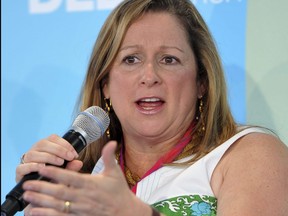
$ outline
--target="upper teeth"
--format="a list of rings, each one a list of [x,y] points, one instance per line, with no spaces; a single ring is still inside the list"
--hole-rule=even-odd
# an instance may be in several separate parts
[[[160,101],[160,99],[158,98],[144,98],[146,99],[142,99],[141,101],[146,102],[153,102]]]

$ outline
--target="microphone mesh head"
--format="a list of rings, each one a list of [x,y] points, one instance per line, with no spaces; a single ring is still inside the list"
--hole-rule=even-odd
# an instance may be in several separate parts
[[[84,111],[79,113],[72,125],[72,128],[76,131],[80,133],[84,137],[86,141],[86,145],[90,144],[98,139],[104,134],[110,123],[110,120],[106,112],[101,108],[97,106],[91,106]]]

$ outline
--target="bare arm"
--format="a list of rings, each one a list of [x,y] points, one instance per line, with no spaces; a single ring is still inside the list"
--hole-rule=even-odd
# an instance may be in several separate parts
[[[288,209],[288,148],[279,140],[275,137],[270,135],[254,133],[246,136],[233,145],[227,154],[223,159],[219,168],[223,180],[217,192],[218,202],[218,208],[217,215],[222,216],[226,216],[231,215],[236,216],[240,215],[259,216],[273,215],[282,216],[287,215]]]

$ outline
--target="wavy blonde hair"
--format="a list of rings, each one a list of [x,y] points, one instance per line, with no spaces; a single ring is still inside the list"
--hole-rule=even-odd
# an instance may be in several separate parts
[[[236,124],[233,118],[228,104],[224,74],[219,55],[213,39],[205,22],[193,4],[188,0],[126,0],[117,6],[111,13],[104,24],[95,43],[89,64],[87,73],[82,90],[79,105],[81,111],[94,105],[104,108],[105,104],[102,88],[109,78],[109,71],[117,54],[127,30],[132,23],[148,12],[163,12],[168,13],[176,17],[183,26],[186,32],[189,43],[196,57],[198,70],[197,71],[198,78],[202,84],[206,87],[206,91],[202,99],[204,103],[204,109],[202,115],[203,122],[205,125],[205,133],[195,137],[192,139],[193,145],[192,151],[195,156],[189,163],[192,163],[205,155],[230,137],[236,133]],[[101,139],[91,144],[81,152],[80,159],[84,161],[83,172],[91,172],[96,162],[101,155],[102,148],[109,139],[105,134]],[[110,128],[111,139],[121,142],[122,138],[122,130],[121,125],[116,115],[112,112],[110,116],[111,121]],[[201,122],[198,121],[193,132],[195,135],[201,126]]]

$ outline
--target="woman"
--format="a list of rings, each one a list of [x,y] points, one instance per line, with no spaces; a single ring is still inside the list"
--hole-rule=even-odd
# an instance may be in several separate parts
[[[109,114],[111,122],[106,135],[86,148],[77,159],[77,154],[70,144],[59,136],[53,135],[35,144],[23,157],[23,163],[17,167],[17,182],[30,171],[38,171],[42,175],[52,179],[54,183],[38,181],[29,181],[24,184],[24,199],[31,204],[25,210],[28,215],[159,215],[158,211],[165,215],[272,215],[285,215],[288,210],[288,149],[279,139],[258,128],[238,126],[233,119],[227,102],[224,75],[219,56],[207,26],[194,6],[187,0],[129,0],[123,2],[111,13],[100,32],[93,51],[82,93],[81,110],[94,105],[104,108]],[[55,167],[44,167],[46,163],[61,165],[65,159],[69,161],[66,170]]]

